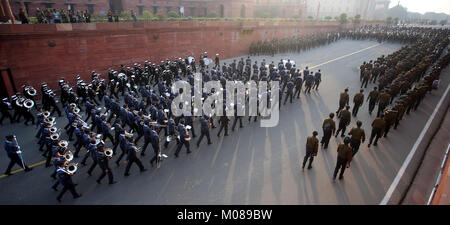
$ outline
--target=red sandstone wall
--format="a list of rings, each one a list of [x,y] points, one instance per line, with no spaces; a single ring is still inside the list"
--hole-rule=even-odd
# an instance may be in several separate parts
[[[106,77],[106,70],[110,67],[117,68],[120,64],[131,65],[135,62],[143,63],[146,59],[156,63],[169,57],[186,57],[192,55],[198,58],[200,53],[207,51],[212,58],[218,52],[222,58],[235,57],[246,54],[252,41],[272,39],[321,32],[334,31],[340,29],[340,25],[336,23],[292,22],[149,22],[145,23],[107,23],[71,24],[0,25],[0,68],[11,68],[16,87],[20,87],[23,84],[29,84],[38,87],[41,82],[48,82],[51,87],[55,88],[59,79],[65,77],[73,82],[76,74],[80,74],[83,78],[90,80],[90,71],[95,70]],[[50,42],[55,43],[54,47],[49,46]]]

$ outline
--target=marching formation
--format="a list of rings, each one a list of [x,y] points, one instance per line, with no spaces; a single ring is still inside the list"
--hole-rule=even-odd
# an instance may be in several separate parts
[[[148,163],[159,168],[162,160],[168,156],[163,151],[176,144],[174,155],[178,159],[184,146],[188,155],[191,151],[190,141],[196,137],[196,127],[200,126],[200,134],[196,142],[198,148],[206,135],[208,145],[212,144],[210,132],[219,125],[217,136],[229,134],[230,117],[226,116],[205,115],[198,117],[192,116],[196,110],[193,106],[191,115],[175,116],[172,110],[172,103],[179,94],[171,88],[173,83],[180,80],[186,80],[194,90],[195,72],[201,73],[202,82],[219,81],[222,89],[208,92],[201,91],[202,101],[220,91],[226,92],[226,81],[280,82],[280,90],[272,90],[259,96],[258,103],[264,98],[270,99],[268,105],[278,101],[280,107],[298,97],[302,91],[306,94],[318,89],[322,79],[321,70],[313,71],[308,68],[297,68],[294,60],[282,59],[278,62],[254,61],[250,57],[221,64],[218,53],[212,60],[206,52],[201,54],[198,65],[193,56],[154,63],[145,60],[143,65],[136,63],[131,67],[122,65],[116,70],[109,68],[106,79],[93,70],[89,82],[84,80],[78,74],[76,84],[72,85],[66,79],[61,78],[58,91],[52,90],[45,82],[41,86],[41,105],[35,104],[37,92],[33,87],[23,86],[24,90],[11,98],[12,102],[7,98],[3,99],[1,123],[6,116],[12,123],[19,122],[21,116],[38,127],[36,138],[46,162],[45,167],[54,167],[50,176],[56,180],[52,187],[56,192],[60,184],[64,187],[56,198],[59,202],[66,191],[70,191],[75,199],[81,196],[76,190],[72,177],[76,172],[79,164],[85,166],[89,164],[88,176],[99,166],[102,173],[95,181],[100,184],[107,175],[109,184],[116,183],[108,161],[114,159],[116,165],[126,164],[123,174],[128,177],[134,163],[142,173],[147,170],[141,160],[150,144],[154,154]],[[391,126],[397,127],[404,114],[416,109],[427,92],[435,86],[441,71],[450,62],[450,54],[438,59],[448,44],[448,31],[423,28],[362,27],[361,29],[337,33],[308,36],[295,39],[252,44],[250,54],[273,54],[292,50],[297,51],[332,42],[342,38],[365,39],[377,39],[381,41],[399,41],[413,44],[391,54],[363,64],[360,68],[362,84],[353,98],[353,108],[351,112],[349,88],[340,93],[338,109],[322,122],[323,136],[319,142],[317,130],[306,140],[306,154],[302,164],[303,169],[309,159],[309,170],[320,146],[326,149],[332,136],[338,137],[340,132],[344,141],[337,146],[338,156],[334,174],[335,179],[340,170],[339,180],[366,138],[362,121],[358,121],[346,137],[346,130],[352,117],[356,117],[365,100],[369,102],[369,114],[378,105],[377,116],[373,122],[368,146],[377,144],[378,139],[387,135]],[[32,170],[24,163],[16,137],[12,135],[7,137],[5,148],[11,161],[5,174],[11,175],[11,168],[15,163],[27,171]],[[240,129],[244,127],[243,116],[237,115],[236,107],[246,107],[235,104],[232,131],[236,130],[238,120]],[[59,101],[67,118],[67,124],[56,125],[55,113],[62,117]],[[365,99],[364,88],[374,81],[379,83]],[[248,116],[248,123],[255,122],[262,116]],[[270,92],[279,92],[279,99],[271,99]],[[337,128],[334,119],[335,115],[340,119]],[[67,133],[67,140],[62,139],[62,132]],[[36,119],[32,113],[33,109],[37,111]],[[430,66],[433,71],[425,75]],[[246,95],[246,103],[251,100]],[[76,159],[81,159],[80,163],[75,163]],[[60,92],[59,100],[55,95]],[[14,110],[13,116],[8,112]],[[86,149],[83,156],[81,150]]]

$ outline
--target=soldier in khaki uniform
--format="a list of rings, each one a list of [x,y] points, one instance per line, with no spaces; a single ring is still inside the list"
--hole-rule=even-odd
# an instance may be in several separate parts
[[[388,107],[391,97],[387,90],[385,90],[380,94],[379,98],[378,109],[377,116],[379,116],[385,109],[387,105]]]
[[[399,121],[403,119],[402,118],[406,109],[404,105],[403,101],[397,101],[393,108],[393,110],[398,111],[398,113],[397,118],[395,122],[394,129],[397,129],[398,124],[399,126]]]
[[[384,134],[384,138],[385,136],[386,138],[389,131],[391,126],[394,125],[398,116],[398,111],[393,110],[391,109],[387,109],[384,114],[384,119],[386,123]]]
[[[355,116],[356,118],[359,109],[363,103],[364,101],[364,93],[363,95],[364,89],[360,89],[360,92],[356,94],[355,95],[353,99],[354,105],[352,112],[353,116]]]
[[[333,176],[333,180],[335,180],[338,172],[340,171],[339,180],[343,179],[343,175],[346,167],[350,167],[350,163],[352,159],[352,150],[351,146],[349,146],[350,141],[350,137],[345,137],[343,144],[342,142],[338,145],[337,152],[338,152],[337,161]]]
[[[369,101],[369,114],[371,114],[378,100],[379,94],[378,89],[377,91],[377,87],[373,87],[375,88],[370,92],[366,101]]]
[[[336,114],[338,114],[345,106],[349,104],[349,100],[348,89],[346,88],[344,92],[340,93],[339,106],[338,111],[337,109]]]
[[[327,148],[332,134],[333,135],[334,135],[336,128],[336,127],[335,123],[333,119],[334,117],[334,113],[330,113],[329,116],[329,118],[324,119],[322,127],[323,129],[323,134],[324,132],[321,142],[321,144],[325,150]]]
[[[364,143],[365,139],[365,133],[363,129],[361,128],[362,124],[362,122],[361,121],[357,121],[357,126],[352,128],[348,134],[351,136],[351,140],[350,144],[352,148],[352,156],[354,156],[358,151],[361,143]]]
[[[341,137],[345,137],[345,133],[346,127],[350,124],[351,120],[351,115],[349,111],[350,106],[346,106],[345,109],[340,112],[338,117],[340,118],[339,127],[335,135],[336,138],[341,130],[342,130],[342,132]]]
[[[312,163],[315,155],[316,157],[318,150],[318,145],[319,141],[317,137],[318,133],[317,131],[314,131],[313,134],[314,135],[307,138],[306,147],[306,154],[303,161],[302,169],[304,169],[305,166],[308,159],[309,157],[309,164],[308,169],[311,169],[312,167]]]
[[[377,146],[377,142],[380,137],[381,139],[386,123],[385,125],[384,115],[382,114],[381,113],[380,117],[377,117],[373,120],[372,125],[372,129],[370,138],[369,142],[368,147],[370,147],[374,138],[375,138],[374,145],[375,146]]]
[[[365,69],[365,71],[363,73],[363,77],[361,87],[362,89],[364,85],[365,88],[367,88],[367,86],[371,77],[371,70],[367,69]]]

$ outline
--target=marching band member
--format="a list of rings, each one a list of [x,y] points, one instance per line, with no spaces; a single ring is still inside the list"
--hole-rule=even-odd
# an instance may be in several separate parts
[[[130,140],[127,145],[127,157],[125,163],[126,164],[127,164],[125,171],[124,176],[130,176],[129,171],[133,163],[136,163],[140,170],[142,172],[146,171],[146,170],[139,159],[136,155],[137,151],[139,151],[137,147],[136,149],[135,143],[135,139],[134,138],[130,138]]]
[[[12,175],[11,172],[12,167],[16,164],[23,168],[26,172],[33,170],[27,166],[24,161],[22,156],[22,152],[20,150],[20,146],[19,146],[16,138],[15,135],[8,135],[7,137],[6,135],[5,145],[4,147],[8,157],[10,158],[10,162],[4,174],[9,176]]]

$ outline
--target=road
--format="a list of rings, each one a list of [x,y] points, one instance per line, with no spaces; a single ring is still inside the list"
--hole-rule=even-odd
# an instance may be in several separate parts
[[[264,58],[269,63],[273,61],[278,62],[282,57],[297,61],[297,68],[307,66],[322,70],[322,82],[318,91],[313,91],[309,96],[302,93],[300,99],[295,99],[293,104],[288,103],[281,108],[279,125],[271,128],[261,128],[258,123],[250,123],[244,118],[244,128],[238,129],[226,137],[217,138],[217,127],[211,134],[213,144],[207,147],[205,139],[198,149],[191,143],[192,154],[187,155],[183,147],[179,158],[174,158],[175,143],[171,143],[166,154],[170,157],[164,161],[160,169],[151,168],[149,161],[152,156],[151,149],[142,160],[148,171],[140,173],[136,166],[132,166],[130,177],[123,177],[124,166],[117,167],[111,160],[110,165],[118,183],[108,187],[106,178],[100,186],[94,181],[100,174],[100,169],[95,169],[91,178],[86,173],[88,167],[80,167],[73,179],[78,184],[77,189],[84,197],[74,200],[68,192],[63,198],[62,204],[191,204],[377,204],[381,201],[449,82],[449,76],[442,76],[441,88],[428,95],[418,110],[405,117],[397,129],[390,132],[388,138],[381,139],[377,147],[367,148],[367,142],[363,143],[350,168],[346,170],[344,180],[333,183],[332,175],[336,161],[336,146],[343,139],[331,137],[329,149],[320,149],[311,170],[301,171],[301,162],[305,154],[306,137],[311,135],[313,130],[319,131],[319,139],[322,135],[321,126],[323,118],[337,109],[339,94],[347,86],[351,97],[360,90],[359,66],[364,61],[375,59],[383,54],[387,55],[400,48],[401,44],[343,40],[335,43],[298,54],[279,54],[272,57],[251,57],[259,62]],[[46,168],[42,165],[37,165],[31,173],[20,172],[10,177],[0,178],[0,204],[58,204],[55,193],[50,187],[54,181],[49,177],[54,167]],[[24,150],[24,158],[29,165],[40,162],[44,159],[37,150],[34,127],[16,125],[4,125],[0,132],[2,137],[12,132],[18,135],[20,144]],[[370,124],[374,117],[368,114],[368,104],[364,103],[357,118],[352,118],[350,126],[354,126],[357,120],[361,120],[367,136],[370,136]],[[3,152],[0,156],[0,169],[6,169],[8,160]],[[60,128],[67,123],[65,118],[60,117],[57,123]],[[364,92],[366,96],[373,87],[372,83]],[[231,62],[231,58],[223,62]],[[444,73],[450,73],[447,68]]]

